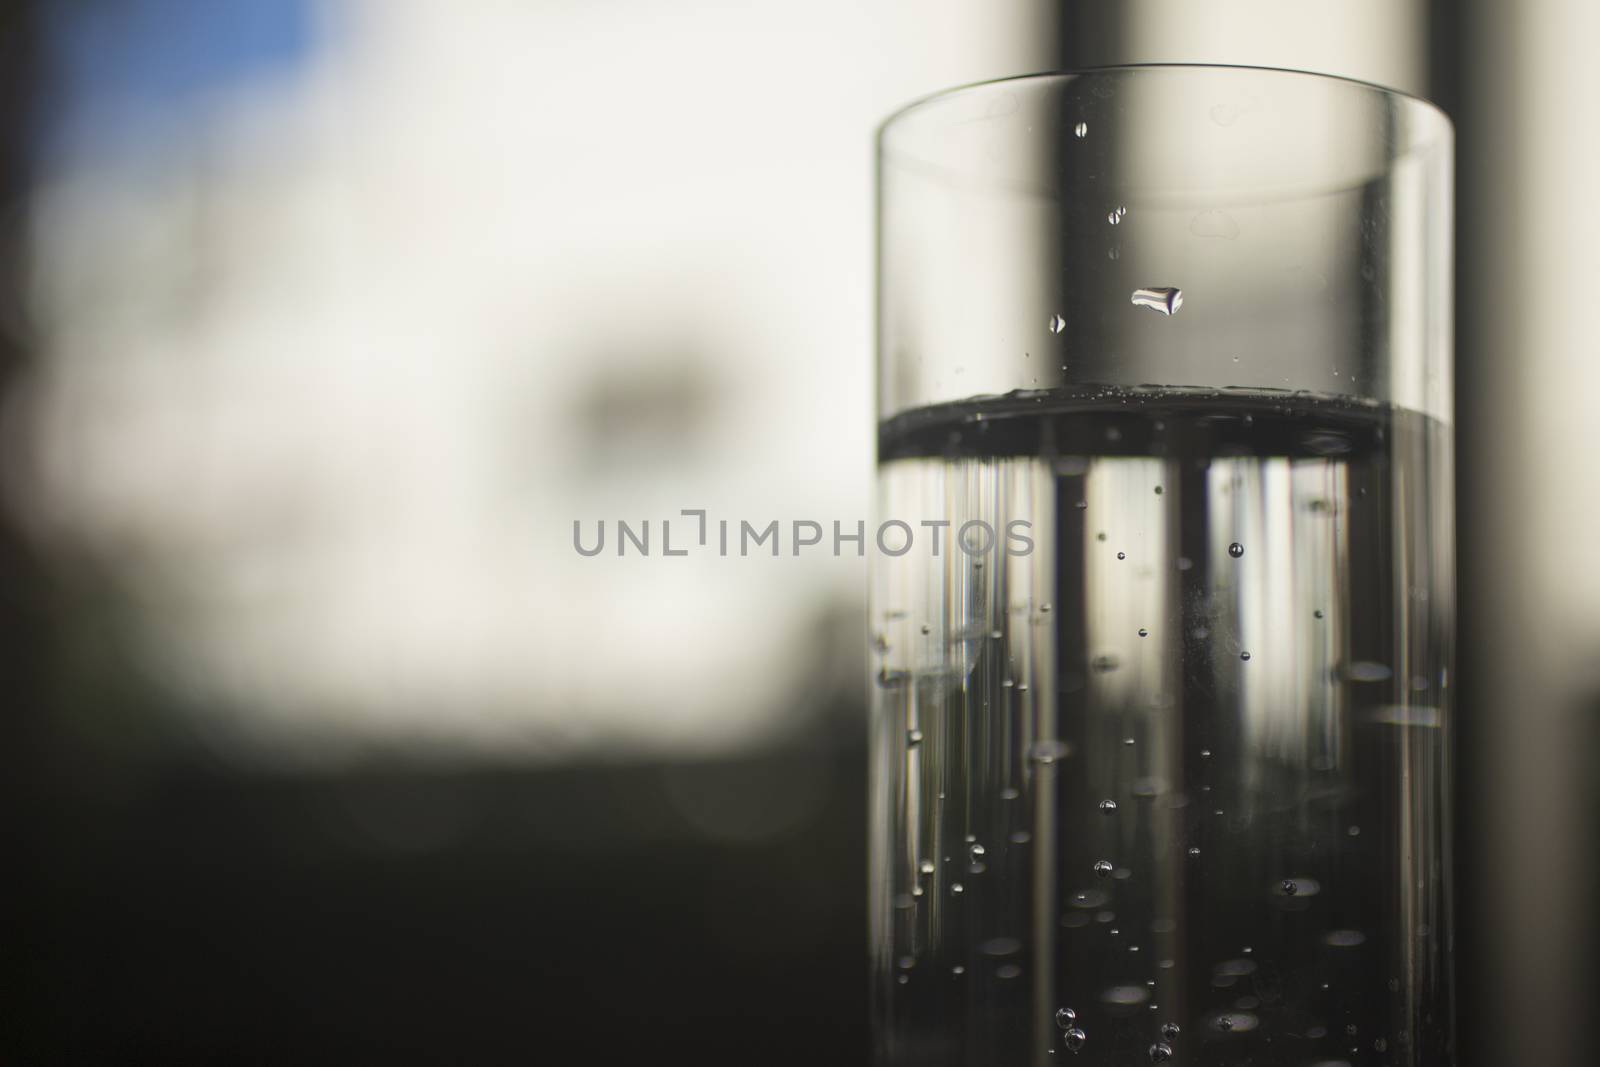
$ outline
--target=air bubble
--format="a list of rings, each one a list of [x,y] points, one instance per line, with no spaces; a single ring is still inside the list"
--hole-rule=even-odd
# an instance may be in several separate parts
[[[1088,131],[1088,125],[1086,121],[1079,121],[1074,128],[1074,134],[1077,139],[1082,139],[1086,138]]]
[[[962,883],[956,882],[951,885],[951,892],[955,895],[960,895],[964,893],[964,887]]]
[[[907,741],[909,746],[914,747],[920,744],[923,740],[923,733],[918,729],[911,729],[907,735]]]
[[[1249,661],[1251,658],[1251,653],[1248,651],[1241,651],[1240,656],[1241,661]]]
[[[1152,1063],[1166,1063],[1172,1058],[1173,1052],[1171,1046],[1163,1042],[1158,1042],[1150,1046],[1148,1052],[1149,1058]]]
[[[1060,1007],[1055,1014],[1055,1020],[1058,1027],[1063,1030],[1070,1029],[1077,1017],[1076,1013],[1071,1007]]]
[[[1148,637],[1149,633],[1146,628],[1141,627],[1137,632],[1139,637],[1143,638]]]
[[[1187,851],[1188,856],[1195,859],[1201,855],[1201,849],[1198,847],[1190,847]]]
[[[925,875],[930,875],[934,873],[936,868],[934,862],[930,859],[923,859],[919,865],[919,872]]]
[[[1031,762],[1046,766],[1054,764],[1058,760],[1064,758],[1070,754],[1070,746],[1065,742],[1058,740],[1040,740],[1030,745],[1027,751],[1028,758]]]
[[[1071,1051],[1075,1053],[1080,1051],[1086,1043],[1086,1035],[1083,1030],[1074,1026],[1066,1030],[1063,1037],[1064,1045]]]
[[[1050,318],[1048,325],[1048,329],[1053,334],[1058,334],[1062,333],[1066,325],[1066,321],[1061,314],[1057,313]]]
[[[1161,1027],[1161,1034],[1164,1040],[1172,1041],[1178,1038],[1181,1033],[1181,1029],[1178,1024],[1169,1022]]]
[[[1114,866],[1110,861],[1102,859],[1094,863],[1092,869],[1097,876],[1103,878],[1109,876],[1114,868]]]
[[[1228,548],[1228,552],[1231,557],[1236,559],[1241,557],[1244,553],[1244,548],[1242,544],[1237,542],[1232,542]]]
[[[1131,302],[1134,306],[1148,308],[1169,316],[1175,314],[1183,305],[1183,295],[1181,289],[1174,287],[1145,287],[1135,289],[1131,296]]]
[[[1107,798],[1099,802],[1099,809],[1102,813],[1107,815],[1114,814],[1118,809],[1118,803],[1113,799]]]
[[[1122,551],[1119,551],[1116,558],[1119,560],[1126,560],[1126,553]]]

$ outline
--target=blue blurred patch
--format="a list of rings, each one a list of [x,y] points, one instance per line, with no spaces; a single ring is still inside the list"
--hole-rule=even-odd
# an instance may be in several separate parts
[[[99,143],[125,141],[143,116],[186,119],[217,90],[264,76],[291,73],[310,52],[314,30],[311,0],[53,0],[42,7],[46,69],[38,128],[46,150],[82,151]]]

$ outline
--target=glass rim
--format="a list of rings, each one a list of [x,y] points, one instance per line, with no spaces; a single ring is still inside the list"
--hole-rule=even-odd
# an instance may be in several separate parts
[[[1429,120],[1438,124],[1444,137],[1454,137],[1454,125],[1448,114],[1437,104],[1427,98],[1388,86],[1348,76],[1295,68],[1247,64],[1176,62],[1142,62],[1078,67],[1011,75],[948,86],[909,100],[888,113],[875,127],[873,141],[880,150],[890,129],[928,106],[977,90],[1016,83],[1044,83],[1057,80],[1066,80],[1087,75],[1150,72],[1248,72],[1342,84],[1350,89],[1371,92],[1400,101],[1416,112],[1430,116]]]

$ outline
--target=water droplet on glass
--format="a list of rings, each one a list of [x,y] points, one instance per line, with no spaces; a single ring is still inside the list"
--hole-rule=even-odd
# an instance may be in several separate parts
[[[1176,1040],[1181,1035],[1181,1029],[1178,1024],[1169,1022],[1163,1025],[1161,1029],[1162,1038],[1168,1041]]]
[[[1130,299],[1133,305],[1152,309],[1166,315],[1174,315],[1183,305],[1183,297],[1181,289],[1174,287],[1148,287],[1134,290]]]
[[[1075,1053],[1081,1050],[1086,1042],[1086,1035],[1083,1030],[1074,1026],[1067,1029],[1063,1036],[1064,1045],[1071,1051]]]
[[[1058,334],[1062,333],[1066,325],[1066,321],[1062,315],[1058,313],[1052,316],[1048,323],[1048,328],[1052,334]]]
[[[1117,802],[1108,797],[1100,802],[1100,814],[1105,815],[1112,815],[1116,814],[1117,808]],[[1100,863],[1095,864],[1095,870],[1100,870]]]
[[[1233,542],[1228,547],[1228,552],[1231,558],[1241,558],[1244,553],[1244,548],[1241,543]]]
[[[1103,878],[1109,876],[1115,866],[1110,861],[1102,859],[1094,863],[1092,869],[1097,876]]]
[[[1074,126],[1074,136],[1080,140],[1086,138],[1088,131],[1088,125],[1086,121],[1080,121]]]
[[[1148,1052],[1149,1058],[1152,1063],[1166,1063],[1172,1058],[1173,1052],[1171,1046],[1163,1042],[1158,1042],[1150,1046]]]

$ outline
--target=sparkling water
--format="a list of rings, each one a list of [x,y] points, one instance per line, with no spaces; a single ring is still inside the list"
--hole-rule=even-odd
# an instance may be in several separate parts
[[[1413,412],[1303,395],[1156,390],[1026,394],[907,412],[880,428],[880,518],[905,521],[919,536],[908,552],[874,561],[872,958],[879,1064],[1275,1065],[1360,1064],[1431,1067],[1452,1062],[1448,800],[1453,569],[1449,429]],[[998,532],[988,552],[974,522]]]

